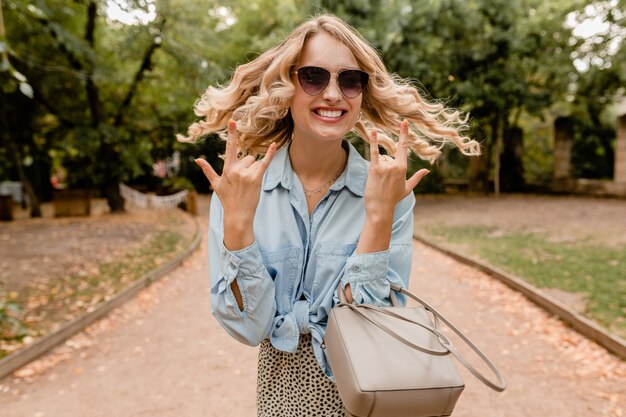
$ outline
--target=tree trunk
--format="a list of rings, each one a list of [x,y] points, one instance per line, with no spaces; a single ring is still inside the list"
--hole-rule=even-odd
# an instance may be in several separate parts
[[[488,152],[489,150],[488,159],[489,164],[494,160],[494,172],[493,176],[494,180],[494,192],[496,196],[499,196],[500,188],[499,189],[500,162],[499,158],[501,150],[500,146],[501,128],[501,118],[500,114],[496,114],[492,119],[491,124],[491,140],[488,146]]]
[[[605,107],[588,99],[587,104],[587,112],[591,120],[594,132],[598,138],[603,151],[603,155],[606,167],[613,167],[615,154],[612,144],[613,140],[615,137],[612,129],[603,128],[603,124],[599,116]],[[612,172],[608,172],[610,176],[615,174]]]
[[[574,119],[571,117],[559,117],[554,122],[554,158],[553,181],[553,190],[559,192],[570,191],[572,179],[572,165],[571,161],[572,151],[572,147],[574,139]]]
[[[149,71],[152,67],[152,59],[155,51],[161,46],[161,42],[155,39],[151,45],[149,45],[145,52],[140,66],[136,72],[134,78],[124,99],[118,108],[117,113],[114,118],[114,127],[122,127],[124,123],[124,116],[131,103],[133,98],[146,71]],[[121,195],[119,189],[120,178],[118,172],[108,170],[105,174],[105,193],[111,212],[121,212],[125,211],[125,201]],[[107,161],[115,161],[119,160],[119,154],[108,144],[103,141],[101,143],[101,154],[108,155]],[[160,32],[163,28],[166,21],[162,20],[159,27]]]
[[[125,211],[125,200],[121,195],[119,189],[119,182],[112,180],[106,184],[105,193],[107,200],[109,206],[112,213],[120,213]]]
[[[506,147],[505,140],[506,133],[509,129],[509,115],[508,111],[503,111],[496,116],[494,128],[495,134],[494,138],[495,140],[495,157],[494,161],[495,165],[494,170],[494,193],[498,197],[503,189],[502,185],[503,181],[502,172],[503,172],[502,165],[502,156],[504,152],[504,148]]]
[[[31,217],[41,217],[41,212],[39,200],[35,194],[34,189],[23,168],[20,156],[16,146],[12,139],[11,134],[12,129],[8,124],[8,116],[4,106],[0,109],[1,125],[4,126],[6,131],[4,136],[10,156],[13,160],[18,172],[23,187],[27,195],[29,196],[31,205]],[[2,12],[3,5],[1,0],[0,1],[0,39],[4,41],[6,37],[4,22],[4,18]],[[5,48],[2,53],[2,65],[8,67],[10,64],[7,49]]]
[[[489,179],[489,159],[490,151],[488,147],[482,150],[482,155],[478,157],[471,157],[469,164],[469,189],[473,191],[482,191],[486,193],[488,192],[489,185],[488,177]],[[476,138],[485,138],[489,135],[480,124],[475,133]]]
[[[22,159],[14,143],[13,142],[8,129],[4,136],[7,147],[17,169],[19,177],[26,194],[29,196],[31,211],[30,215],[34,218],[42,217],[39,199],[38,199],[31,182],[27,176],[22,165]]]
[[[11,132],[21,131],[9,124],[9,117],[6,107],[2,106],[0,109],[0,130],[4,130],[2,137],[3,137],[9,154],[18,172],[18,175],[25,192],[29,197],[31,209],[31,217],[41,217],[41,213],[40,202],[32,184],[26,173],[22,164],[23,159],[18,148],[11,135]],[[26,117],[32,113],[21,107],[21,117]],[[28,128],[22,128],[23,135],[33,135]],[[13,96],[13,103],[23,103],[19,99],[26,100],[26,98],[19,98],[17,101]],[[21,121],[26,119],[19,119]]]
[[[110,209],[112,213],[121,212],[125,212],[124,201],[119,190],[119,177],[116,173],[118,169],[117,164],[119,160],[119,155],[113,148],[111,144],[106,142],[101,135],[99,153],[101,160],[107,162],[102,164],[100,169],[104,170],[103,175],[104,181],[102,188]],[[93,71],[94,63],[90,63],[87,73],[87,78],[85,86],[88,99],[91,116],[91,127],[99,131],[98,127],[102,125],[104,116],[103,107],[99,94],[99,90],[93,78]],[[92,48],[96,47],[94,35],[96,30],[97,8],[97,4],[94,0],[88,2],[87,17],[85,28],[85,39]]]
[[[621,183],[626,183],[626,113],[617,117],[617,121],[614,166],[614,181]]]
[[[503,144],[503,151],[500,157],[501,164],[500,175],[500,179],[501,191],[506,192],[519,192],[523,191],[525,183],[524,178],[523,155],[523,130],[517,126],[513,126],[505,132]]]

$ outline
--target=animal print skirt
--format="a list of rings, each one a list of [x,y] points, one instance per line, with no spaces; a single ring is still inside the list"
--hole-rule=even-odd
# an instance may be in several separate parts
[[[264,340],[260,346],[258,365],[257,390],[257,397],[256,401],[258,417],[345,417],[344,408],[335,383],[328,379],[318,364],[313,352],[310,334],[301,334],[298,347],[295,353],[280,351],[272,347],[268,339]]]

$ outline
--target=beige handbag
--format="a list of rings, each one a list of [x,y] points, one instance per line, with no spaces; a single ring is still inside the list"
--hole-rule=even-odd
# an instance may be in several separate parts
[[[343,289],[339,286],[338,291],[340,302],[331,310],[324,342],[324,348],[348,417],[433,417],[450,415],[464,387],[464,383],[450,355],[454,356],[471,372],[485,384],[496,391],[503,391],[506,386],[503,376],[485,355],[453,325],[432,307],[416,296],[393,284],[391,298],[393,307],[378,307],[366,304],[354,305],[347,303]],[[439,329],[438,319],[442,321],[462,339],[489,367],[497,377],[497,383],[491,382],[470,365],[454,348],[449,340]],[[400,307],[393,291],[401,293],[417,301],[421,307]],[[434,325],[426,312],[430,311],[434,318]]]

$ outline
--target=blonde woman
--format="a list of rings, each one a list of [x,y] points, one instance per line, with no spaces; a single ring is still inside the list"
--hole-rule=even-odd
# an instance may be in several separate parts
[[[406,180],[408,150],[427,160],[436,160],[442,146],[449,141],[467,155],[479,154],[478,144],[460,133],[465,126],[458,113],[425,101],[414,87],[389,74],[375,50],[350,26],[334,16],[322,15],[300,25],[281,43],[249,63],[238,67],[227,86],[209,88],[195,106],[196,114],[205,118],[189,127],[188,136],[178,139],[191,141],[217,131],[227,140],[221,177],[205,160],[196,159],[215,191],[211,202],[209,244],[212,312],[224,329],[239,342],[259,347],[257,404],[258,416],[345,416],[322,345],[329,310],[337,301],[336,289],[340,282],[351,302],[389,305],[390,281],[407,288],[411,267],[413,190],[428,171],[422,169]],[[352,130],[371,145],[369,164],[344,137]],[[378,153],[381,144],[388,155]]]

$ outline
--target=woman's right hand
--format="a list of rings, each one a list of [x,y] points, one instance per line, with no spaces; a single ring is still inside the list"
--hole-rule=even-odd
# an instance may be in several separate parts
[[[200,166],[220,200],[224,210],[224,243],[228,250],[242,249],[253,243],[254,239],[252,227],[254,216],[259,202],[263,176],[269,165],[276,151],[276,144],[272,143],[264,157],[258,161],[250,154],[238,160],[237,149],[237,128],[235,120],[228,120],[228,133],[222,174],[220,177],[205,159],[196,159],[195,162]]]

